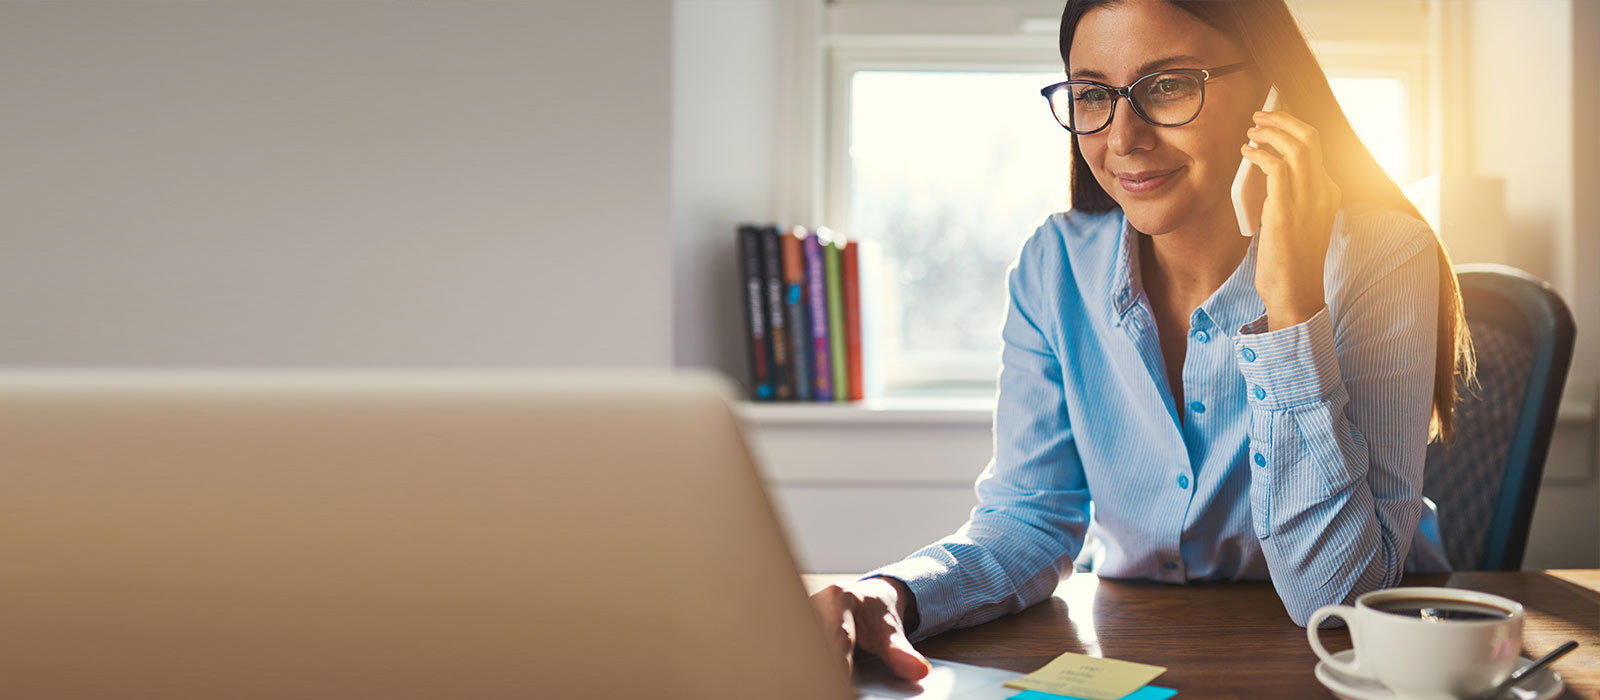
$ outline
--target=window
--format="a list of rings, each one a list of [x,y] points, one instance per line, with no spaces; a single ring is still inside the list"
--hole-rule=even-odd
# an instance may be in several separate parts
[[[1006,301],[1005,272],[1026,236],[1050,213],[1068,209],[1070,140],[1049,115],[1037,89],[1059,79],[1059,73],[1035,72],[859,70],[849,80],[849,145],[848,232],[878,242],[885,261],[876,295],[897,301],[877,334],[877,365],[900,390],[963,382],[992,383],[997,365],[997,339]]]
[[[1409,91],[1404,81],[1394,77],[1356,76],[1332,74],[1328,77],[1333,91],[1357,135],[1372,153],[1382,167],[1397,184],[1408,184],[1419,176],[1412,158],[1409,99]]]

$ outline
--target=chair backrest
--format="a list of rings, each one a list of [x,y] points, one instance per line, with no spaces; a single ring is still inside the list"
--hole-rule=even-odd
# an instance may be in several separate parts
[[[1569,308],[1549,285],[1516,268],[1500,265],[1463,265],[1457,267],[1465,313],[1477,356],[1477,384],[1462,388],[1463,397],[1456,406],[1453,441],[1448,445],[1430,444],[1427,456],[1424,493],[1438,505],[1444,548],[1452,566],[1458,570],[1519,570],[1531,519],[1573,348],[1574,322]]]

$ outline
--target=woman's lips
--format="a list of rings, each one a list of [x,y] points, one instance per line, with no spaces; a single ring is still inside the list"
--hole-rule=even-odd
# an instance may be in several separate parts
[[[1163,171],[1145,171],[1118,174],[1119,183],[1123,190],[1132,193],[1141,193],[1153,191],[1170,181],[1182,168]]]

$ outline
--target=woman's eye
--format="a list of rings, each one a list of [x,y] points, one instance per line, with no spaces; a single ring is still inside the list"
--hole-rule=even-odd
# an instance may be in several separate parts
[[[1152,96],[1162,98],[1179,98],[1187,96],[1192,90],[1190,82],[1179,78],[1162,78],[1155,81],[1151,90]]]
[[[1101,89],[1089,89],[1082,92],[1077,96],[1076,100],[1088,106],[1093,106],[1102,105],[1108,98],[1108,91]]]

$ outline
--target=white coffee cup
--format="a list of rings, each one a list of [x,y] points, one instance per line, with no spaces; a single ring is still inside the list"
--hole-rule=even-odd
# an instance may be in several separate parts
[[[1500,596],[1461,589],[1426,587],[1406,587],[1374,591],[1358,597],[1354,606],[1327,605],[1314,612],[1308,621],[1307,634],[1311,646],[1324,663],[1345,674],[1377,680],[1403,700],[1445,700],[1474,696],[1492,689],[1509,675],[1521,653],[1524,614],[1522,604]],[[1348,624],[1355,654],[1349,661],[1337,659],[1324,648],[1317,633],[1320,622],[1338,616]],[[1472,609],[1495,615],[1485,619],[1443,619],[1428,613],[1407,615],[1384,610],[1405,607],[1409,600],[1428,610]]]

